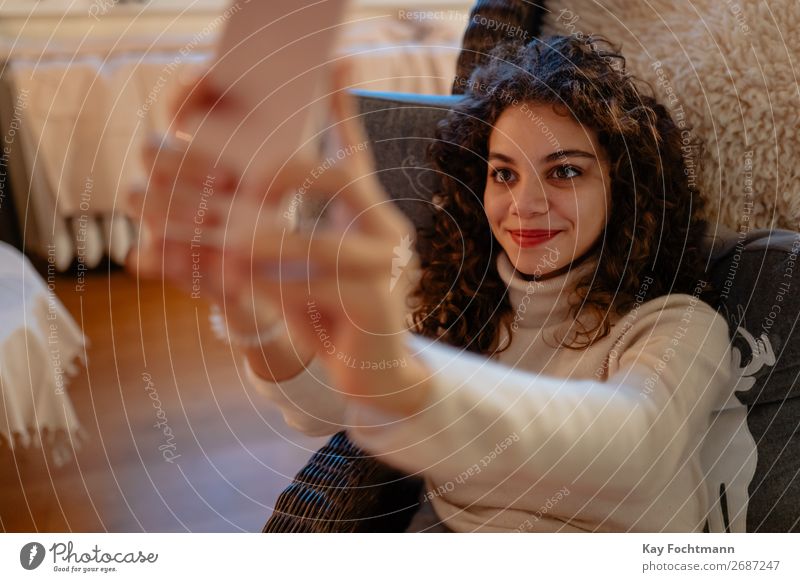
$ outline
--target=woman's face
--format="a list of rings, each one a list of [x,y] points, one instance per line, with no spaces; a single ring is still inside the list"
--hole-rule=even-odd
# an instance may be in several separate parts
[[[508,107],[499,117],[490,136],[487,179],[484,195],[485,211],[494,235],[517,270],[524,274],[544,278],[562,273],[574,261],[586,254],[603,233],[610,209],[610,182],[608,162],[594,131],[583,126],[570,117],[556,113],[551,105],[520,104]]]

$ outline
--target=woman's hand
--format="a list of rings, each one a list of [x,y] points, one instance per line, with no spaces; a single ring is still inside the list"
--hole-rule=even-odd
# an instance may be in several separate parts
[[[227,254],[225,242],[229,232],[228,220],[233,202],[240,195],[238,177],[215,161],[205,157],[190,147],[188,142],[172,135],[153,135],[143,150],[143,160],[148,172],[147,186],[132,187],[127,200],[128,212],[141,233],[127,260],[128,269],[140,277],[163,279],[183,290],[193,298],[218,305],[224,314],[230,333],[243,337],[253,337],[270,324],[280,320],[280,313],[267,314],[269,305],[255,297],[250,288],[226,284],[224,266]],[[269,342],[269,359],[263,350],[257,347],[247,350],[247,356],[255,372],[265,378],[279,380],[297,375],[314,354],[314,347],[303,344],[289,329],[289,335]],[[201,76],[198,87],[184,87],[187,98],[175,101],[183,110],[203,108],[216,101],[205,96],[207,90]]]
[[[233,199],[236,181],[221,168],[215,168],[209,160],[199,158],[187,152],[186,144],[168,136],[152,136],[144,150],[144,163],[150,170],[146,186],[136,186],[128,193],[127,210],[139,229],[140,236],[128,259],[128,267],[143,278],[165,278],[194,297],[216,301],[222,297],[221,280],[215,274],[219,271],[222,255],[221,237],[226,213]]]
[[[376,177],[369,146],[344,86],[345,69],[337,70],[337,88],[332,103],[340,149],[333,165],[297,155],[281,168],[262,192],[242,191],[237,178],[213,161],[198,155],[182,140],[152,140],[145,152],[146,166],[152,170],[147,188],[131,191],[128,204],[142,231],[147,231],[129,257],[129,267],[139,275],[166,279],[192,295],[221,305],[234,332],[251,335],[258,327],[259,303],[277,306],[285,319],[289,333],[283,341],[247,353],[257,374],[278,380],[298,374],[316,351],[334,384],[347,396],[396,413],[406,414],[418,410],[425,395],[424,370],[410,355],[406,343],[406,274],[415,270],[416,257],[413,253],[414,226],[390,201]],[[337,206],[333,228],[298,233],[279,225],[285,213],[299,212],[303,206],[293,194],[302,188],[306,202],[331,200]],[[213,102],[199,89],[197,103]]]
[[[280,306],[287,320],[309,345],[314,345],[334,385],[347,396],[391,412],[405,414],[419,410],[425,395],[424,369],[410,355],[406,342],[408,332],[406,322],[407,274],[415,272],[417,258],[412,249],[415,231],[413,223],[393,204],[378,181],[368,141],[360,125],[352,100],[345,89],[344,68],[336,71],[332,109],[339,151],[328,155],[329,163],[296,157],[277,172],[263,197],[235,202],[233,224],[253,216],[292,215],[312,203],[331,201],[332,224],[311,231],[274,228],[275,220],[262,220],[251,233],[237,228],[236,261],[230,263],[230,281],[252,282],[255,291]]]

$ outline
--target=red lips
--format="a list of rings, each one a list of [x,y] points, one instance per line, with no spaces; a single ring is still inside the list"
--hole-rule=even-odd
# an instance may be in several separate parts
[[[555,230],[533,229],[528,229],[524,230],[508,230],[513,240],[521,247],[525,248],[539,245],[550,240],[562,231]]]
[[[519,236],[553,236],[559,232],[562,232],[559,230],[537,229],[526,229],[522,230],[509,230],[510,233],[515,234]]]

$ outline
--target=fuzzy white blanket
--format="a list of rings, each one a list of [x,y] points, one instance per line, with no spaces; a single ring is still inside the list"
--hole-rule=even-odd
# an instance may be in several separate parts
[[[709,204],[709,219],[718,219],[732,229],[769,228],[781,227],[800,231],[800,90],[800,6],[796,0],[549,0],[544,34],[600,34],[621,45],[630,71],[651,84],[657,97],[677,114],[683,113],[694,134],[705,142],[700,184]]]

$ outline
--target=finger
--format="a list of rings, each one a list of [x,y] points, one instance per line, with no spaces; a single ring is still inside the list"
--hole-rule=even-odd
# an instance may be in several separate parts
[[[143,195],[139,193],[134,195],[131,204],[141,205],[140,216],[136,219],[140,227],[145,226],[152,236],[158,239],[169,239],[198,245],[207,244],[213,239],[217,247],[218,231],[224,231],[228,206],[223,199],[215,200],[203,200],[198,204],[197,196],[192,192],[190,199],[188,194],[176,195],[157,190],[152,190]]]
[[[155,232],[164,232],[174,227],[180,227],[201,230],[208,228],[220,228],[225,227],[232,205],[232,199],[226,197],[202,195],[196,188],[187,186],[177,186],[171,191],[159,188],[153,188],[146,192],[132,192],[128,199],[131,213],[136,213],[133,218],[140,218],[151,226]]]
[[[124,202],[124,213],[135,222],[137,222],[141,220],[144,214],[144,209],[146,197],[146,189],[141,185],[133,185],[129,190]]]
[[[146,214],[150,215],[155,212],[161,212],[160,216],[168,218],[167,228],[174,226],[184,226],[196,231],[199,236],[202,230],[210,228],[227,228],[227,222],[235,200],[235,194],[231,195],[217,191],[198,187],[192,184],[178,183],[168,192],[156,189],[150,193],[150,203],[146,207]]]
[[[396,317],[388,317],[384,309],[378,315],[368,299],[375,297],[380,290],[381,284],[371,280],[343,279],[334,276],[321,278],[307,283],[297,282],[259,282],[256,287],[258,295],[269,298],[275,305],[294,306],[292,310],[305,317],[306,323],[318,323],[319,314],[327,314],[335,320],[360,329],[365,332],[384,336],[397,334],[407,329],[404,320],[404,313],[396,314]],[[327,328],[327,332],[331,333],[335,330]],[[302,299],[303,305],[298,304]]]
[[[313,322],[309,321],[308,315],[304,312],[305,306],[301,304],[296,307],[287,306],[284,311],[284,316],[287,326],[287,335],[291,344],[298,346],[294,349],[299,350],[314,349],[317,354],[327,352],[330,348],[324,345]]]
[[[151,132],[145,138],[142,150],[143,161],[150,174],[157,162],[162,161],[167,164],[177,167],[182,161],[186,154],[188,147],[187,142],[167,133]]]
[[[225,189],[214,188],[212,182],[202,186],[184,181],[177,181],[169,186],[153,181],[146,190],[136,186],[132,188],[127,200],[129,213],[141,222],[146,223],[154,235],[166,238],[192,240],[197,244],[210,244],[210,237],[214,237],[213,245],[220,245],[217,230],[225,228],[235,194]]]
[[[312,159],[302,152],[298,152],[276,170],[262,190],[253,200],[259,201],[266,210],[275,211],[284,203],[286,198],[291,198],[299,191],[301,198],[309,187],[319,179],[320,160]]]
[[[169,112],[173,115],[173,125],[179,130],[183,121],[189,112],[195,110],[198,103],[203,101],[202,96],[208,92],[208,83],[207,79],[208,71],[205,71],[192,79],[182,83],[172,96],[169,102],[168,107]]]
[[[150,278],[159,276],[159,268],[162,262],[162,256],[159,243],[154,240],[146,225],[140,225],[138,232],[138,237],[134,242],[126,259],[126,269],[130,272],[145,278]]]
[[[222,250],[206,247],[199,247],[167,240],[163,245],[163,270],[162,277],[171,282],[190,295],[194,299],[203,299],[213,302],[219,302],[223,299],[224,279],[223,265],[224,257]]]
[[[350,64],[346,61],[336,67],[334,73],[334,90],[331,101],[335,130],[341,145],[344,159],[342,163],[348,171],[353,187],[342,190],[342,196],[355,213],[364,212],[378,205],[379,209],[369,227],[375,232],[385,229],[393,220],[392,207],[383,205],[390,198],[377,178],[377,166],[372,151],[372,144],[361,122],[361,116],[357,106],[355,97],[349,91],[349,78]]]
[[[235,285],[243,289],[267,288],[284,289],[291,289],[291,294],[318,288],[321,281],[339,281],[340,289],[352,282],[384,285],[390,292],[393,287],[392,282],[400,280],[405,274],[403,270],[411,268],[410,263],[394,270],[382,259],[372,260],[356,259],[352,264],[346,265],[335,259],[327,265],[313,259],[282,257],[276,260],[244,260],[239,268],[232,266],[232,260],[226,261],[226,283]]]
[[[324,341],[324,336],[320,338],[320,330],[334,331],[328,320],[322,313],[309,314],[309,310],[313,313],[315,304],[313,298],[304,292],[293,295],[278,295],[268,298],[265,293],[259,291],[262,302],[269,301],[275,310],[279,313],[279,317],[285,321],[288,341],[299,352],[305,352],[309,349],[313,349],[318,353],[329,348],[330,344]]]
[[[350,93],[351,81],[351,64],[347,61],[343,61],[334,67],[332,76],[333,92],[331,98],[331,106],[336,135],[341,147],[346,149],[353,165],[359,175],[363,176],[372,175],[376,166],[375,160],[369,147],[370,141],[360,120],[361,116],[356,103],[355,97]]]
[[[126,271],[139,278],[143,278],[147,279],[156,277],[158,272],[156,264],[151,260],[151,256],[146,253],[143,254],[141,248],[132,247],[129,251],[125,261],[125,267]]]
[[[267,273],[274,272],[276,276],[292,265],[310,263],[312,275],[321,275],[339,272],[344,275],[352,273],[361,275],[387,268],[387,257],[391,257],[391,250],[387,250],[384,243],[354,232],[343,236],[338,233],[323,233],[313,236],[302,233],[286,233],[281,237],[271,237],[254,246],[253,261]]]
[[[413,225],[390,201],[383,204],[389,208],[390,220],[379,218],[372,221],[383,225],[383,230],[376,235],[367,228],[362,228],[363,224],[381,209],[376,207],[346,223],[347,217],[342,217],[331,211],[331,221],[336,221],[335,229],[324,224],[320,227],[315,226],[314,231],[305,230],[295,231],[288,228],[283,218],[267,212],[260,213],[243,203],[236,202],[231,208],[230,223],[236,237],[230,240],[231,249],[253,259],[273,262],[282,257],[294,260],[310,258],[329,265],[334,257],[340,257],[341,266],[348,270],[352,264],[355,270],[360,270],[359,266],[368,267],[372,262],[371,257],[388,265],[397,251],[401,253],[398,257],[412,257],[416,231]],[[246,231],[237,225],[249,224],[255,227]]]
[[[177,130],[188,130],[186,120],[193,115],[205,116],[212,111],[228,105],[228,100],[222,91],[214,86],[210,74],[210,70],[206,70],[184,85],[175,95],[171,103],[170,111],[174,113],[172,127]]]
[[[193,183],[197,186],[224,191],[234,191],[237,186],[238,181],[235,175],[221,164],[217,162],[191,148],[191,143],[172,134],[152,134],[147,138],[143,151],[144,164],[150,171],[149,181],[165,186],[170,186],[177,182]]]
[[[276,176],[262,210],[274,216],[281,215],[290,222],[299,215],[303,216],[308,214],[307,206],[316,206],[322,201],[329,201],[331,215],[350,216],[346,223],[378,237],[389,236],[395,237],[414,231],[413,224],[394,204],[378,182],[358,177],[344,167],[335,166],[325,169],[321,167],[305,175],[299,173],[305,169],[304,165],[294,165],[285,172]],[[245,211],[251,212],[252,208]]]
[[[240,313],[239,324],[243,326],[249,323],[251,327],[257,328],[269,322],[285,319],[291,340],[307,345],[310,338],[298,325],[306,325],[303,315],[307,304],[307,290],[302,290],[285,295],[275,286],[256,285],[253,279],[243,280],[237,276],[237,281],[232,281],[227,275],[223,280],[223,296],[229,301],[228,305],[236,312]],[[228,274],[230,261],[226,261],[224,267]]]
[[[200,229],[189,224],[181,224],[172,225],[161,234],[161,241],[173,244],[182,245],[186,245],[198,250],[202,249],[222,251],[228,248],[227,239],[229,231],[224,227],[207,227]]]

